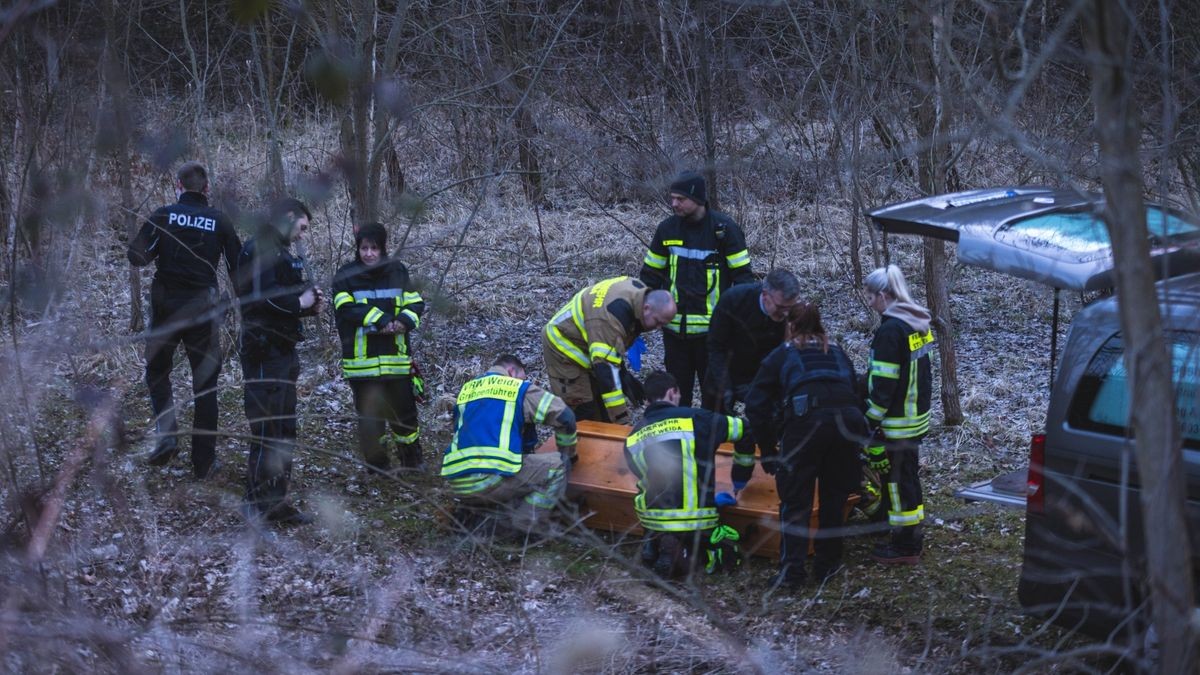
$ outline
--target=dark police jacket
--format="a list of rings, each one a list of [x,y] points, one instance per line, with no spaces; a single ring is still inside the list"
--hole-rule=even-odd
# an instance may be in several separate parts
[[[304,276],[304,259],[292,254],[286,241],[272,228],[265,227],[242,247],[237,264],[238,293],[242,304],[242,355],[263,356],[269,348],[286,351],[304,338],[301,317],[312,315],[315,306],[301,310],[299,296],[313,285],[306,282]]]
[[[810,342],[801,348],[789,342],[779,346],[767,356],[752,383],[746,398],[746,415],[762,457],[767,458],[777,454],[781,434],[804,431],[794,423],[819,418],[821,413],[835,411],[843,416],[847,432],[865,435],[867,427],[860,408],[861,403],[856,391],[856,378],[853,363],[837,344],[829,344],[828,351],[823,351],[819,343]],[[784,448],[793,448],[799,440],[784,443]]]
[[[713,315],[708,338],[708,367],[702,387],[703,406],[709,409],[726,412],[722,406],[725,392],[749,385],[757,372],[762,361],[771,351],[781,344],[784,338],[784,323],[774,321],[761,310],[760,299],[762,283],[737,285],[722,296]]]
[[[181,194],[177,203],[157,209],[143,225],[128,248],[127,257],[131,264],[140,267],[156,261],[155,282],[169,290],[209,289],[217,286],[216,271],[220,256],[223,252],[232,279],[241,244],[233,225],[222,212],[209,206],[204,194],[189,191]]]

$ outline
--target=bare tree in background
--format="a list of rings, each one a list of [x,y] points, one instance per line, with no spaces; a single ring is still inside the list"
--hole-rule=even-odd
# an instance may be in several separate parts
[[[1084,12],[1092,79],[1096,129],[1100,151],[1100,171],[1105,190],[1105,218],[1113,248],[1127,379],[1132,389],[1128,400],[1137,402],[1130,411],[1136,454],[1145,527],[1146,582],[1150,595],[1152,618],[1159,638],[1162,673],[1195,673],[1199,664],[1194,626],[1195,602],[1186,511],[1187,496],[1179,427],[1176,416],[1171,356],[1166,348],[1150,252],[1143,193],[1144,185],[1139,153],[1142,130],[1134,86],[1140,76],[1135,66],[1136,20],[1129,5],[1119,0],[1093,0],[1091,10]]]
[[[939,194],[949,191],[949,175],[953,167],[954,157],[948,136],[952,125],[953,109],[946,92],[946,70],[943,66],[949,35],[953,28],[954,0],[939,0],[911,14],[912,53],[916,79],[914,114],[920,150],[917,156],[918,180],[924,194]],[[957,373],[956,341],[947,280],[948,266],[944,240],[927,237],[924,242],[924,268],[927,300],[934,324],[937,328],[943,421],[947,425],[960,425],[963,421]]]

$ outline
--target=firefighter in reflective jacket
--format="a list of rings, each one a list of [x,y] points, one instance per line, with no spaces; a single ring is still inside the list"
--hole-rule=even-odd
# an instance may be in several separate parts
[[[483,506],[496,506],[510,510],[515,528],[528,531],[539,524],[543,516],[555,507],[565,490],[566,474],[575,453],[576,439],[575,416],[560,398],[527,381],[524,364],[515,356],[502,354],[483,375],[464,384],[457,398],[454,436],[444,453],[441,475],[448,480],[453,491],[465,502]],[[535,423],[554,427],[558,453],[533,453],[536,437],[532,428]]]
[[[820,584],[841,570],[843,513],[849,494],[858,484],[861,471],[859,452],[868,436],[867,423],[861,410],[853,364],[839,345],[830,343],[816,305],[801,302],[790,309],[787,324],[787,339],[763,360],[746,397],[746,414],[761,453],[764,471],[774,474],[780,501],[781,548],[780,570],[774,584],[795,587],[808,582],[805,566],[810,538],[814,538],[813,578]],[[750,478],[754,457],[736,453],[733,474],[735,489]],[[815,490],[819,489],[819,533],[810,531]]]
[[[875,270],[866,277],[864,284],[867,303],[883,317],[871,343],[866,416],[874,432],[867,449],[868,463],[886,478],[889,525],[893,528],[890,540],[877,546],[872,557],[883,564],[917,564],[922,548],[923,497],[918,473],[920,441],[929,429],[932,382],[930,354],[935,345],[930,329],[930,312],[913,302],[901,271],[894,264]]]
[[[355,236],[356,259],[337,270],[333,285],[333,303],[342,350],[343,372],[353,391],[358,419],[358,441],[366,463],[377,471],[387,471],[390,464],[386,445],[395,449],[404,468],[418,468],[422,462],[409,335],[419,327],[425,303],[412,284],[407,269],[399,260],[387,257],[387,231],[381,223],[368,223],[361,226]]]
[[[695,172],[683,172],[670,184],[669,193],[672,215],[659,223],[644,258],[640,278],[652,288],[669,290],[678,305],[678,314],[663,328],[664,360],[666,370],[675,376],[681,387],[681,406],[691,407],[694,382],[704,382],[708,361],[707,338],[710,320],[719,299],[731,285],[755,282],[742,229],[727,215],[709,208],[704,178]]]
[[[615,277],[595,284],[580,291],[552,318],[543,331],[543,356],[552,391],[563,398],[574,411],[577,419],[588,419],[626,424],[630,421],[629,407],[622,387],[620,374],[626,351],[639,334],[664,326],[675,314],[676,305],[667,291],[654,291],[640,281],[626,277]],[[603,404],[601,409],[595,402],[597,391]]]
[[[720,443],[738,441],[745,431],[742,419],[718,414],[702,409],[680,406],[681,394],[673,375],[657,370],[646,378],[645,389],[649,404],[642,419],[626,439],[625,454],[629,467],[638,478],[638,493],[634,501],[635,511],[642,526],[650,535],[642,553],[643,561],[651,565],[659,575],[669,578],[688,574],[693,570],[710,532],[719,525],[715,488],[715,453]]]

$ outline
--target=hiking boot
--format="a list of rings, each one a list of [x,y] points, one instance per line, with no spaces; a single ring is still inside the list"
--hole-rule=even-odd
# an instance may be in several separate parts
[[[316,519],[312,514],[301,511],[291,504],[285,502],[269,510],[265,515],[265,519],[273,524],[281,526],[302,525],[312,524]]]
[[[400,462],[401,468],[412,470],[418,473],[426,473],[426,466],[423,460],[423,449],[419,442],[408,444],[401,444],[397,452]]]
[[[904,547],[892,541],[875,545],[871,556],[873,560],[881,564],[890,565],[915,565],[920,562],[921,552],[919,548]]]
[[[159,467],[167,465],[178,453],[180,449],[177,440],[174,436],[163,436],[158,441],[155,448],[148,457],[146,463],[151,466],[155,466]]]

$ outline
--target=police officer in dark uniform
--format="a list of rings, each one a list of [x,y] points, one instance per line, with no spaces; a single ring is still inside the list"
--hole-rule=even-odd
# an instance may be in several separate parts
[[[296,382],[300,371],[295,345],[304,338],[302,318],[320,313],[325,303],[320,289],[305,280],[304,259],[290,251],[292,245],[301,241],[312,215],[303,202],[287,197],[273,204],[268,221],[243,248],[238,261],[239,294],[243,303],[241,345],[245,408],[251,432],[244,514],[252,521],[262,518],[280,524],[305,524],[313,518],[286,501],[297,429],[296,410]]]
[[[191,367],[195,406],[191,453],[195,477],[208,478],[216,468],[215,443],[218,418],[217,382],[222,362],[218,330],[224,311],[218,296],[217,265],[223,253],[231,276],[241,245],[234,227],[222,212],[209,206],[207,170],[199,163],[187,162],[177,172],[178,203],[158,208],[143,225],[126,252],[130,263],[139,268],[155,261],[156,269],[151,288],[151,319],[146,348],[146,382],[150,395],[158,439],[147,463],[156,466],[166,465],[178,452],[178,429],[169,376],[176,348],[182,341]]]
[[[815,536],[813,576],[819,584],[841,570],[843,510],[850,492],[857,487],[860,474],[858,453],[869,433],[855,388],[856,379],[853,364],[839,346],[828,341],[816,304],[799,303],[789,311],[786,340],[765,358],[747,393],[746,410],[752,432],[760,448],[763,470],[774,475],[779,496],[782,537],[780,568],[775,585],[799,586],[807,582],[805,566],[809,539]],[[810,528],[815,484],[819,485],[819,531],[814,534]],[[733,475],[735,483],[749,480],[753,468],[734,464]]]

